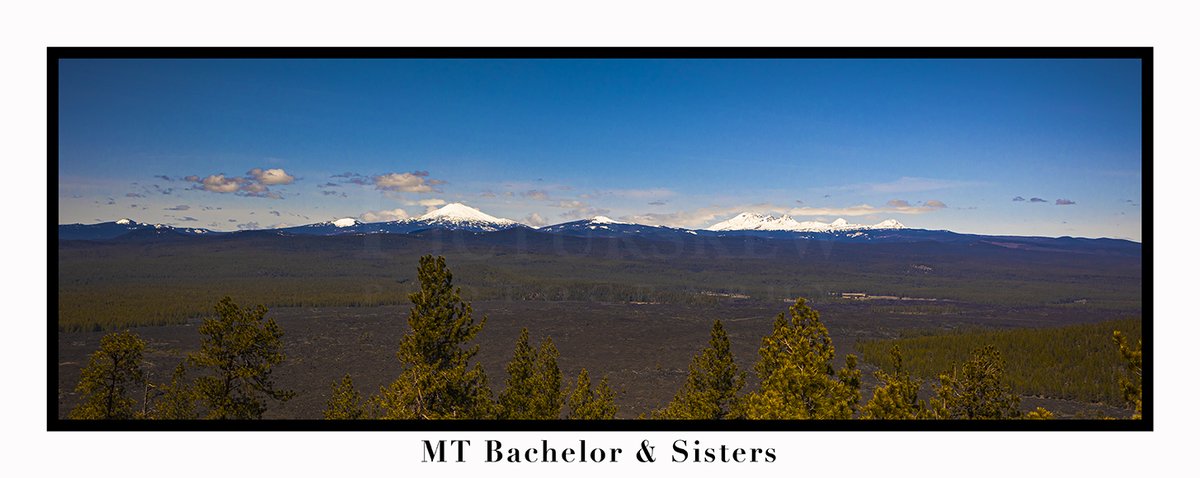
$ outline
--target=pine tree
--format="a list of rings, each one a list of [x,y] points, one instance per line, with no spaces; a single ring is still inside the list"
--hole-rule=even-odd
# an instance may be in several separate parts
[[[189,361],[194,365],[208,370],[213,374],[199,377],[195,384],[197,396],[207,409],[206,418],[219,419],[258,419],[265,412],[267,399],[285,402],[294,396],[293,391],[277,389],[272,376],[273,368],[285,359],[282,340],[283,331],[273,319],[265,319],[267,309],[260,305],[254,308],[239,308],[229,297],[225,297],[214,307],[218,316],[205,319],[198,330],[203,336],[199,352],[189,355]]]
[[[486,322],[486,316],[477,324],[473,321],[471,305],[460,298],[461,290],[453,286],[453,277],[443,258],[426,255],[420,258],[418,272],[420,290],[408,296],[413,304],[408,321],[411,330],[402,338],[397,356],[403,367],[400,377],[389,385],[381,388],[379,395],[373,398],[374,405],[386,419],[475,419],[492,417],[493,409],[486,376],[480,364],[470,367],[470,362],[478,350],[478,345],[469,345]]]
[[[88,364],[81,372],[80,380],[75,391],[82,395],[82,402],[67,415],[72,419],[134,419],[136,400],[129,396],[129,392],[146,382],[142,366],[142,358],[146,343],[135,333],[127,331],[117,333],[111,333],[101,338],[100,348],[90,356]]]
[[[340,382],[334,381],[331,387],[331,397],[327,403],[327,407],[324,413],[324,418],[331,420],[346,420],[365,419],[366,415],[361,396],[354,386],[350,375],[346,374]]]
[[[568,407],[567,418],[581,420],[599,420],[614,419],[617,411],[614,399],[615,395],[608,384],[607,377],[603,378],[595,390],[592,390],[589,374],[586,369],[581,369],[575,388],[572,392],[568,401]]]
[[[1142,340],[1138,340],[1136,347],[1131,347],[1120,331],[1113,331],[1113,340],[1126,363],[1125,373],[1120,379],[1120,386],[1126,402],[1134,406],[1135,410],[1132,419],[1142,419]]]
[[[528,343],[528,330],[523,328],[514,350],[513,359],[505,366],[508,373],[507,386],[498,399],[498,418],[507,419],[557,419],[561,412],[563,400],[561,371],[557,364],[558,352],[550,338],[546,338],[539,350],[534,350]]]
[[[536,369],[541,392],[537,395],[538,399],[534,402],[534,410],[541,410],[540,415],[547,419],[556,419],[560,417],[565,399],[565,392],[562,385],[563,379],[562,372],[558,365],[559,352],[550,337],[546,337],[540,347],[536,363]]]
[[[973,352],[968,361],[961,367],[939,375],[940,385],[935,389],[936,395],[931,401],[931,409],[935,418],[944,419],[1009,419],[1019,417],[1019,396],[1012,392],[1011,388],[1004,384],[1004,361],[996,347],[988,345]]]
[[[764,338],[759,351],[760,359],[754,368],[761,382],[760,390],[746,397],[740,415],[752,419],[850,419],[860,398],[861,371],[857,369],[857,358],[853,355],[847,355],[845,368],[835,371],[832,364],[835,357],[835,351],[826,327],[820,322],[819,314],[807,305],[805,299],[800,298],[789,309],[789,313],[777,316],[772,334]]]
[[[711,328],[709,346],[693,357],[689,367],[689,373],[684,384],[665,409],[653,412],[652,417],[659,419],[683,419],[716,420],[728,418],[738,406],[738,396],[745,382],[745,373],[740,371],[734,362],[730,347],[730,342],[721,322],[717,320]]]
[[[180,362],[175,369],[170,383],[158,386],[158,390],[162,392],[148,418],[164,420],[185,420],[199,418],[196,409],[196,401],[195,392],[186,379],[186,366]]]
[[[929,413],[925,403],[918,398],[918,394],[921,387],[921,381],[911,375],[904,369],[902,356],[899,346],[893,345],[891,355],[894,372],[888,373],[881,370],[874,373],[881,385],[874,390],[872,397],[862,409],[861,418],[866,419],[892,419],[909,420],[927,418]]]

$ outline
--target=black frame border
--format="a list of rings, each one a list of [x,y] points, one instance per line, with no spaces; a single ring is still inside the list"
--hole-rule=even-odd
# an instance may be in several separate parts
[[[683,47],[47,47],[47,220],[48,224],[47,293],[47,431],[416,431],[445,432],[568,431],[577,432],[616,431],[717,431],[740,432],[863,431],[1153,431],[1153,117],[1153,47]],[[229,59],[732,59],[1129,59],[1141,61],[1142,124],[1143,366],[1143,418],[1139,420],[1006,420],[984,421],[954,420],[779,420],[757,421],[741,420],[707,421],[636,420],[577,421],[563,420],[516,421],[505,420],[379,421],[274,420],[104,421],[69,420],[58,417],[58,297],[55,291],[58,283],[58,163],[59,63],[63,60],[90,59]]]

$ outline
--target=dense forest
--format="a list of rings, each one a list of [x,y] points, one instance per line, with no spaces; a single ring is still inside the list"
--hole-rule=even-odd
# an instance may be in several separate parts
[[[963,332],[888,340],[864,341],[857,346],[865,361],[882,366],[890,363],[890,351],[897,346],[903,356],[906,368],[918,376],[931,379],[962,361],[972,351],[988,345],[995,347],[1007,361],[1004,383],[1020,394],[1105,403],[1119,405],[1125,401],[1119,384],[1123,363],[1122,357],[1113,351],[1113,331],[1121,331],[1125,336],[1141,340],[1141,319],[1126,319],[1092,324],[1045,328]]]

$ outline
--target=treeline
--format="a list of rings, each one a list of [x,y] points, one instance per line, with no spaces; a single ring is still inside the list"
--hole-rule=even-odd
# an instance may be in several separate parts
[[[938,374],[932,399],[920,400],[921,381],[898,344],[889,349],[890,366],[875,373],[880,383],[860,408],[862,379],[855,355],[848,355],[842,368],[834,368],[836,352],[826,327],[805,299],[798,299],[787,311],[776,316],[771,334],[763,338],[754,370],[760,384],[756,390],[744,391],[747,374],[736,366],[722,322],[714,321],[708,345],[693,357],[686,380],[669,403],[647,417],[657,419],[1020,419],[1019,395],[1013,390],[1001,349],[989,343],[970,349]],[[473,360],[479,349],[473,340],[486,324],[486,316],[476,322],[471,305],[463,300],[443,257],[424,256],[419,260],[418,289],[410,294],[409,330],[402,338],[396,355],[402,366],[398,378],[369,396],[360,395],[350,374],[333,383],[324,416],[329,419],[614,419],[618,413],[614,393],[604,377],[596,385],[584,368],[571,381],[557,365],[558,351],[548,336],[535,347],[523,329],[508,363],[504,390],[494,395],[482,366]],[[68,417],[77,419],[194,418],[261,418],[268,401],[287,401],[295,393],[275,388],[271,369],[283,360],[280,327],[265,316],[267,308],[240,309],[227,297],[216,306],[217,317],[206,319],[198,331],[203,335],[201,349],[179,364],[170,383],[150,385],[141,370],[141,355],[146,344],[129,331],[107,335],[84,369],[77,390],[84,400]],[[1125,398],[1141,417],[1141,343],[1129,344],[1119,331],[1108,338],[1107,351],[1127,364],[1117,381]],[[1040,408],[1025,418],[1053,418],[1049,412]],[[139,411],[135,392],[144,390]],[[188,382],[190,369],[201,375]]]
[[[907,369],[919,377],[932,378],[951,368],[974,350],[991,345],[1006,359],[1007,370],[1002,383],[1022,395],[1049,397],[1110,404],[1119,406],[1125,403],[1125,396],[1119,384],[1125,362],[1113,349],[1113,330],[1137,340],[1141,339],[1141,322],[1137,319],[1124,319],[1093,324],[1046,328],[972,332],[861,342],[856,346],[867,362],[881,366],[891,363],[891,352],[894,347],[901,351]]]
[[[239,301],[274,307],[314,307],[399,305],[405,302],[403,290],[397,290],[397,281],[384,279],[357,279],[344,277],[315,280],[296,278],[234,278],[199,281],[194,279],[157,281],[102,281],[86,286],[76,285],[60,286],[58,306],[58,331],[70,332],[112,330],[144,325],[159,325],[180,324],[211,311],[212,303],[223,296],[219,291],[238,290]]]

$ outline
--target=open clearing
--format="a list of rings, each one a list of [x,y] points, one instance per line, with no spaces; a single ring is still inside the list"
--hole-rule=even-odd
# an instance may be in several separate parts
[[[683,382],[691,357],[707,343],[710,327],[716,318],[725,322],[738,366],[749,373],[748,388],[754,388],[753,368],[761,338],[771,331],[772,320],[788,306],[778,301],[727,300],[707,305],[529,301],[472,301],[477,319],[487,315],[487,323],[477,340],[481,348],[478,358],[485,367],[493,393],[504,388],[504,364],[509,360],[521,327],[529,328],[532,342],[551,336],[561,354],[559,364],[564,372],[564,386],[571,386],[580,368],[585,366],[595,379],[606,374],[616,392],[620,418],[635,418],[665,405]],[[321,418],[331,382],[351,373],[360,392],[367,396],[399,375],[400,365],[395,356],[398,342],[407,329],[408,306],[359,307],[275,308],[268,314],[283,326],[287,359],[275,372],[279,385],[299,392],[290,403],[272,406],[264,418]],[[1121,318],[1122,313],[1061,307],[1004,308],[960,303],[951,308],[926,308],[899,301],[838,301],[816,305],[840,355],[853,352],[856,340],[894,337],[916,333],[983,328],[1046,327]],[[148,342],[147,360],[151,380],[166,382],[174,365],[199,345],[198,319],[186,324],[132,328]],[[79,400],[74,391],[81,367],[98,345],[103,332],[60,332],[59,339],[59,416],[64,416]],[[1128,414],[1124,409],[1072,401],[1023,397],[1022,407],[1028,410],[1040,405],[1063,417]],[[860,361],[864,370],[863,396],[866,400],[874,387],[873,367]]]

